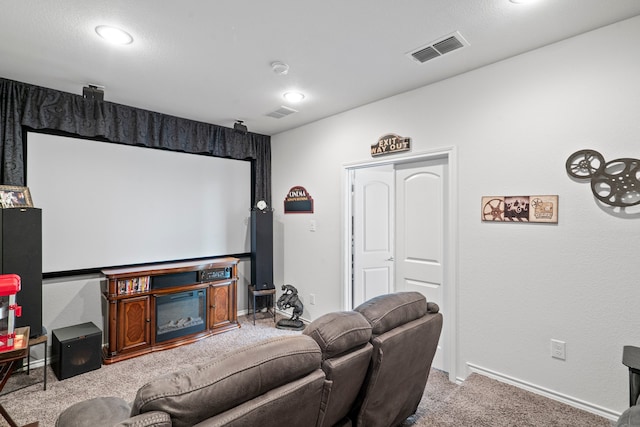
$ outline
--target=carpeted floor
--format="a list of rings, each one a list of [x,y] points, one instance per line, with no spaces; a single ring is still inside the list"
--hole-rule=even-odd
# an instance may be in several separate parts
[[[42,378],[42,368],[33,370],[29,378],[25,374],[13,375],[0,401],[19,426],[39,420],[41,427],[53,427],[58,414],[67,407],[76,402],[99,396],[118,396],[132,402],[138,388],[159,375],[177,370],[186,364],[202,363],[217,355],[238,347],[272,336],[300,333],[275,329],[272,319],[257,320],[255,327],[248,317],[240,317],[241,329],[228,332],[188,345],[139,357],[110,365],[103,365],[100,369],[60,381],[48,370],[48,387],[44,392],[41,382],[15,391],[10,391],[30,380]],[[614,424],[608,420],[480,375],[471,374],[461,386],[449,382],[446,374],[432,369],[426,388],[425,394],[415,415],[406,420],[401,426],[424,427],[465,426],[494,427],[548,427],[610,427]],[[0,426],[8,426],[4,420],[0,420]]]
[[[609,420],[564,404],[478,374],[472,374],[459,386],[449,382],[447,374],[436,370],[432,370],[421,402],[416,413],[404,422],[401,426],[424,427],[465,427],[469,426],[478,427],[610,427],[616,424]]]

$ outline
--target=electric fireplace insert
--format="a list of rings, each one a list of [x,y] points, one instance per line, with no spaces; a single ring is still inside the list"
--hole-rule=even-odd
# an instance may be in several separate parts
[[[201,289],[168,294],[155,297],[156,313],[156,331],[155,342],[162,342],[204,331],[207,329],[206,312],[206,291]]]

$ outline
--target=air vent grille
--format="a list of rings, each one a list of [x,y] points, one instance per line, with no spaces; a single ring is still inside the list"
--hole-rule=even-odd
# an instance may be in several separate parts
[[[459,32],[454,33],[446,36],[439,39],[438,40],[409,53],[412,58],[419,63],[423,63],[464,47],[469,45]]]
[[[294,113],[297,113],[298,111],[291,108],[285,106],[281,106],[281,107],[274,111],[267,114],[265,115],[278,119],[287,116]]]
[[[453,36],[434,44],[434,48],[443,55],[454,50],[464,47],[464,45],[455,37]]]
[[[422,63],[440,56],[442,55],[435,49],[431,46],[427,47],[411,54],[418,61]]]

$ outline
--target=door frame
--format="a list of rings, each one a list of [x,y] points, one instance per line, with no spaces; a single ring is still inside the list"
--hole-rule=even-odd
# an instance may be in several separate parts
[[[352,264],[351,260],[352,218],[353,213],[352,204],[352,186],[351,181],[352,171],[358,169],[393,164],[411,163],[428,160],[445,160],[447,165],[446,177],[448,181],[447,185],[446,208],[448,212],[448,217],[444,232],[444,251],[447,260],[443,277],[446,284],[443,295],[445,303],[443,311],[447,313],[448,353],[449,381],[457,382],[458,339],[457,316],[458,236],[458,206],[457,155],[455,147],[445,147],[437,149],[419,152],[406,156],[402,156],[370,161],[362,161],[342,164],[342,225],[341,229],[342,275],[342,288],[343,310],[351,310],[353,302],[352,297]]]

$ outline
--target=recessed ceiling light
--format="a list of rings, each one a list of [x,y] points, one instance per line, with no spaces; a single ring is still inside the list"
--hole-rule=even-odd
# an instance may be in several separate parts
[[[302,101],[305,97],[303,93],[292,91],[290,92],[286,92],[283,96],[286,100],[290,102],[295,103]]]
[[[531,3],[535,0],[510,0],[510,2],[517,4],[522,4]]]
[[[125,31],[118,28],[104,25],[102,25],[95,28],[96,33],[104,39],[112,43],[124,45],[129,44],[133,42],[133,38],[130,34]]]

